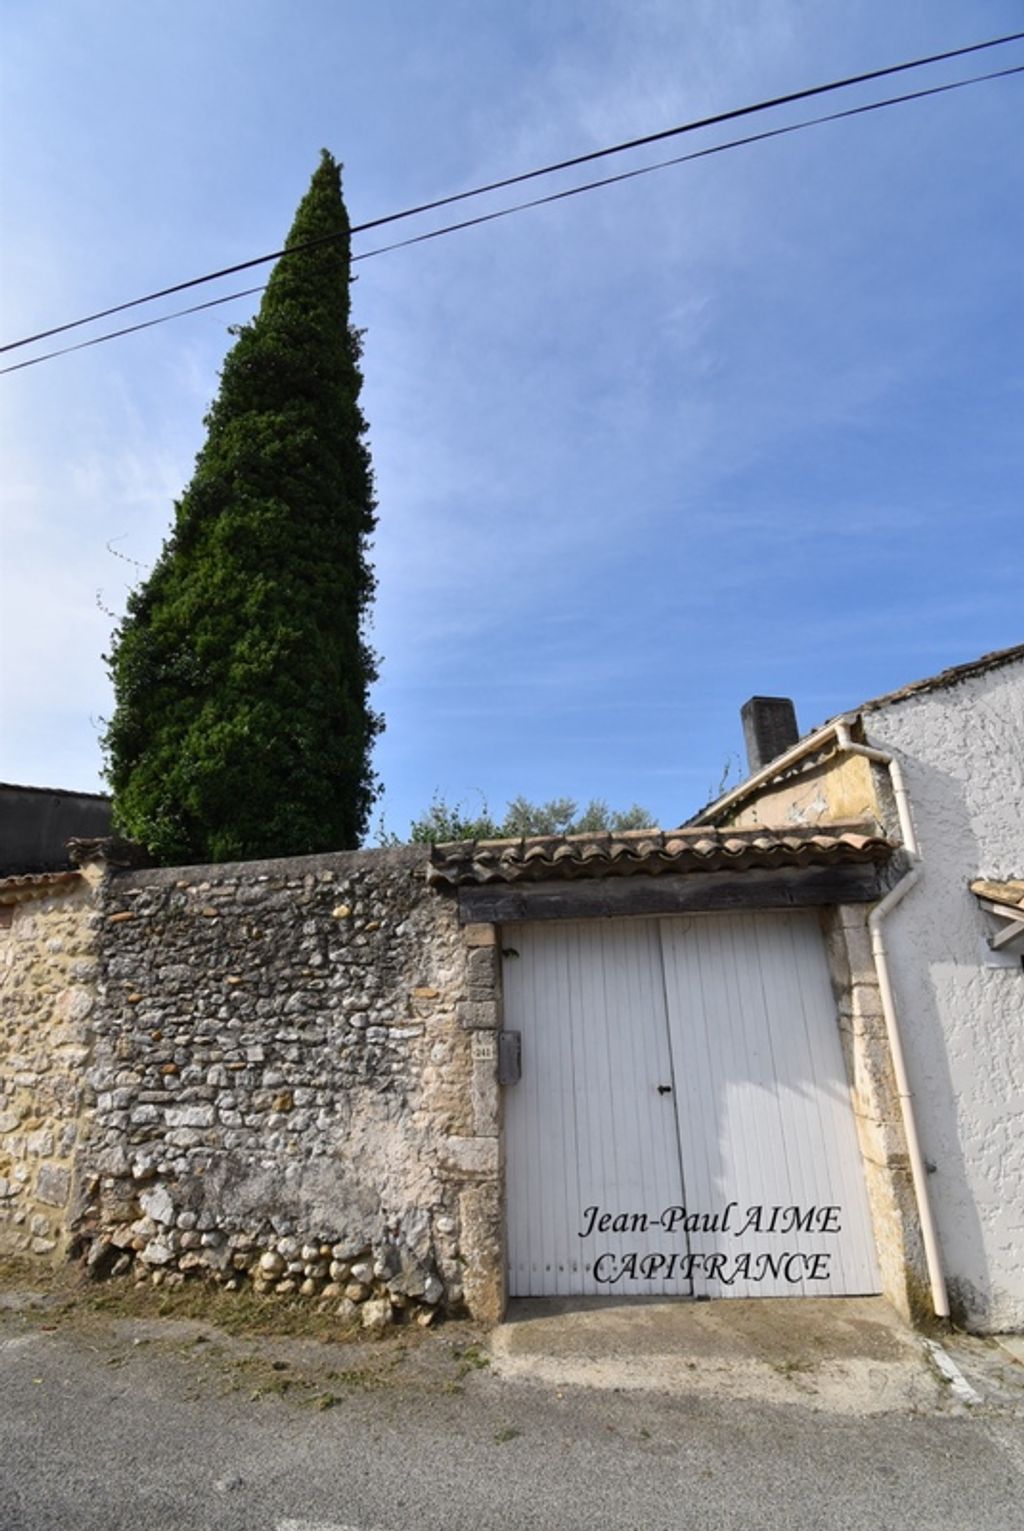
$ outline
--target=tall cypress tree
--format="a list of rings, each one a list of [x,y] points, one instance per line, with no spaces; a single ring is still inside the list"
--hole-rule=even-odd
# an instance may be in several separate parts
[[[372,476],[360,406],[360,339],[349,318],[350,250],[339,167],[325,150],[286,242],[288,250],[325,236],[337,236],[283,257],[273,270],[256,320],[242,327],[222,369],[220,393],[206,418],[208,433],[189,486],[176,506],[175,526],[148,580],[131,596],[108,658],[117,703],[104,740],[117,825],[167,864],[298,854],[358,845],[377,789],[368,756],[382,721],[367,704],[376,660],[363,638],[363,621],[375,587],[366,545],[375,524]]]

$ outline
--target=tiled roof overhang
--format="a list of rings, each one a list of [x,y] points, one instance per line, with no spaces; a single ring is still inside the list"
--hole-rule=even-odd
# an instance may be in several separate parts
[[[978,879],[970,882],[970,890],[976,897],[1000,904],[1009,908],[1020,909],[1024,914],[1024,879],[1000,881],[985,879]]]
[[[83,883],[82,873],[76,871],[27,874],[0,879],[0,905],[10,905],[72,891]]]
[[[720,830],[705,828],[633,831],[620,834],[555,836],[456,842],[431,846],[427,879],[432,885],[451,888],[505,883],[784,868],[826,867],[854,863],[883,864],[895,848],[867,823],[812,828]]]
[[[1024,950],[1024,879],[995,880],[978,878],[970,883],[970,889],[976,898],[982,910],[1000,922],[1000,930],[989,937],[988,944],[995,951],[1010,955]]]

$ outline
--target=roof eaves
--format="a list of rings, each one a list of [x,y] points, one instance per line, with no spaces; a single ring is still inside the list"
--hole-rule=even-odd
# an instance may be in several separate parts
[[[863,713],[882,709],[921,694],[959,684],[971,677],[1024,659],[1024,645],[1017,645],[1006,649],[995,651],[865,702],[855,708],[837,714],[801,738],[792,748],[733,788],[708,803],[686,821],[686,827],[712,822],[723,812],[745,802],[792,770],[805,769],[810,758],[826,749],[838,724],[844,722],[854,728]]]
[[[59,788],[7,782],[0,782],[0,791],[9,791],[31,793],[63,798],[87,798],[108,803],[112,801],[110,793],[105,793],[73,788]]]
[[[858,721],[858,713],[853,712],[840,714],[802,737],[796,744],[748,778],[710,802],[684,823],[684,829],[712,823],[721,813],[746,801],[762,789],[773,784],[792,771],[794,773],[835,753],[835,729],[841,721],[854,728]]]
[[[977,897],[1012,908],[1018,908],[1024,911],[1024,879],[995,880],[989,879],[976,879],[970,883],[970,891]]]
[[[999,668],[1018,661],[1024,661],[1024,643],[985,654],[974,660],[948,668],[934,675],[908,684],[895,690],[864,702],[855,711],[860,712],[879,710],[923,693],[948,688],[961,683],[975,675]]]
[[[712,828],[636,832],[622,835],[532,837],[528,839],[453,843],[431,846],[427,880],[434,886],[449,887],[530,881],[735,871],[887,861],[894,847],[874,832],[874,826],[859,821],[822,827],[717,831]]]

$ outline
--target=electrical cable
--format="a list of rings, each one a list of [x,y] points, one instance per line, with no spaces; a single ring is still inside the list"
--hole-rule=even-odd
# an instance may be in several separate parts
[[[781,137],[816,126],[862,115],[891,106],[950,92],[964,87],[1024,73],[1024,64],[839,111],[743,137],[565,189],[370,250],[358,253],[351,258],[354,263],[506,217],[516,213],[570,198],[579,194],[636,178],[663,169],[709,157],[733,149]],[[265,283],[113,331],[0,369],[0,376],[182,317],[265,291]]]
[[[677,126],[566,159],[382,217],[210,272],[0,346],[1,354],[196,286],[330,242],[520,183],[671,138],[834,91],[1023,40],[1023,31],[803,89],[678,125]]]
[[[883,108],[944,93],[970,85],[1024,73],[1024,64],[871,103],[757,133],[579,185],[524,202],[354,255],[353,262],[425,242],[445,234],[487,223],[521,211],[566,199],[581,193],[632,179],[662,169],[708,157],[732,149],[784,136],[808,128],[860,115]]]
[[[0,369],[0,375],[16,371],[111,340],[157,326],[164,323],[251,295],[265,291],[266,283],[171,312],[150,320],[141,322],[52,351]]]

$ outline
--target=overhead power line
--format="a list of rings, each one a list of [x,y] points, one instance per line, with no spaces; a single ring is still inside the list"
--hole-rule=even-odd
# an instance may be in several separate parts
[[[266,283],[257,286],[210,300],[165,314],[153,319],[136,323],[14,364],[0,369],[0,375],[22,369],[121,337],[157,326],[175,319],[199,312],[264,291]]]
[[[548,194],[356,254],[352,258],[353,263],[510,216],[514,214],[681,164],[705,158],[740,147],[781,137],[820,125],[863,115],[892,106],[950,92],[968,86],[1024,73],[1024,64],[865,104],[753,134]],[[29,367],[86,348],[265,291],[266,283],[181,309],[55,350],[0,369],[0,375]]]
[[[807,88],[698,119],[656,132],[572,157],[374,219],[340,231],[253,258],[172,285],[0,346],[0,353],[16,349],[170,295],[291,255],[311,247],[383,226],[508,187],[688,133],[875,80],[1024,40],[1022,31]]]
[[[440,236],[500,219],[514,213],[570,198],[579,194],[636,178],[659,170],[709,157],[736,148],[777,138],[813,127],[866,114],[880,109],[953,91],[967,86],[1024,73],[1024,64],[964,79],[843,110],[757,133],[592,181],[452,224],[363,252],[351,257],[354,262],[431,240]]]

